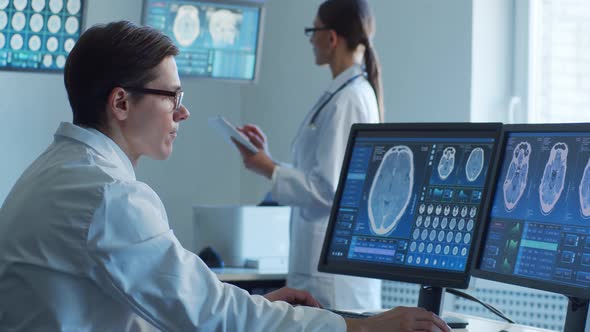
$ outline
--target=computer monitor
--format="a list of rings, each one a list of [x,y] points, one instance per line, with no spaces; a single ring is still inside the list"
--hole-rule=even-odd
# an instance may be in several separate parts
[[[422,284],[419,305],[440,314],[443,287],[468,288],[474,244],[478,243],[481,223],[489,204],[489,184],[495,169],[497,147],[502,124],[454,123],[404,123],[400,124],[357,124],[352,126],[338,186],[331,213],[318,269],[325,272]]]
[[[478,277],[562,294],[571,298],[566,323],[566,331],[583,331],[586,318],[590,293],[590,124],[559,124],[555,125],[513,125],[505,127],[505,144],[501,158],[501,164],[496,182],[493,203],[484,228],[482,244],[473,273]]]
[[[144,0],[143,24],[151,26],[163,32],[170,37],[179,48],[181,52],[176,58],[179,74],[183,76],[191,76],[247,82],[253,82],[256,78],[259,64],[263,21],[263,0]]]
[[[32,1],[20,0],[8,1],[0,1],[0,69],[7,70],[52,72],[63,71],[68,55],[79,38],[83,25],[85,1],[81,0],[38,0]]]

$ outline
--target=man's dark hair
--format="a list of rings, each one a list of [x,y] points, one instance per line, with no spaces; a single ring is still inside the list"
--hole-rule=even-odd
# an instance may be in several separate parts
[[[105,110],[108,96],[115,87],[122,86],[142,87],[149,82],[155,79],[154,69],[168,56],[175,56],[180,52],[169,38],[153,28],[145,26],[138,26],[128,21],[120,21],[104,25],[96,25],[84,32],[72,50],[67,59],[64,75],[64,81],[72,111],[74,124],[98,129],[104,125],[106,120]]]

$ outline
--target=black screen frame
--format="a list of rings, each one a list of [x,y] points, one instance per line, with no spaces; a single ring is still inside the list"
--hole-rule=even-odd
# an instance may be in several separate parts
[[[571,297],[590,299],[590,286],[586,288],[577,287],[536,279],[498,273],[480,269],[485,247],[485,241],[491,218],[491,209],[497,186],[498,185],[494,185],[487,217],[485,220],[486,223],[481,232],[481,241],[474,259],[475,264],[473,266],[472,275],[479,278],[550,292],[560,294]],[[590,123],[569,123],[565,124],[521,124],[505,125],[503,129],[502,137],[502,145],[499,151],[499,163],[494,182],[496,184],[499,180],[501,168],[504,161],[507,142],[507,137],[512,133],[542,133],[553,132],[557,133],[578,132],[590,132]]]
[[[490,204],[492,181],[498,165],[497,159],[500,144],[502,128],[502,123],[389,123],[387,124],[354,124],[351,129],[337,189],[331,211],[318,266],[318,271],[323,272],[413,283],[436,287],[468,288],[474,255],[481,240],[482,219],[487,217]],[[487,211],[481,214],[473,232],[473,241],[469,251],[466,267],[463,272],[455,271],[440,271],[403,265],[394,265],[371,263],[360,263],[348,261],[342,263],[328,262],[328,252],[338,213],[338,207],[342,197],[345,181],[354,144],[356,137],[362,132],[384,132],[393,133],[401,138],[410,137],[463,137],[494,138],[494,144],[490,158],[490,163],[483,189],[481,211]]]
[[[258,8],[260,13],[257,32],[257,39],[255,56],[254,73],[252,79],[246,79],[226,77],[222,77],[206,76],[193,74],[179,73],[180,77],[219,81],[246,84],[250,84],[257,83],[260,75],[260,67],[262,52],[266,10],[265,5],[266,0],[176,0],[179,1],[185,1],[199,3],[208,2],[208,3],[224,5],[224,4],[233,5],[240,5],[254,7]],[[147,25],[147,6],[148,0],[142,0],[142,8],[141,25]],[[162,0],[167,2],[176,1],[174,0]]]

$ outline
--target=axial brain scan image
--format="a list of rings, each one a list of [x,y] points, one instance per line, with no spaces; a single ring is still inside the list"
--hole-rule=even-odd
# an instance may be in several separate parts
[[[446,180],[452,172],[454,168],[456,149],[452,147],[448,147],[444,149],[444,150],[438,165],[438,173],[441,180]]]
[[[465,170],[467,179],[470,182],[474,182],[478,178],[482,171],[484,164],[484,150],[478,147],[473,150],[470,154],[467,161]]]
[[[242,21],[242,15],[226,9],[220,9],[218,10],[213,10],[208,12],[207,15],[209,22],[209,29],[213,43],[216,47],[230,46],[234,44],[239,35],[239,26]]]
[[[180,45],[186,47],[191,45],[198,37],[200,33],[200,27],[199,10],[195,6],[187,5],[183,5],[178,8],[178,12],[174,20],[173,31],[174,36]]]
[[[378,235],[385,235],[394,230],[407,208],[410,201],[414,180],[413,151],[407,146],[401,145],[390,148],[384,156],[382,161],[377,171],[370,189],[368,200],[368,211],[371,230]]]
[[[582,215],[585,217],[590,217],[590,158],[588,161],[584,169],[582,178],[580,182],[579,189],[579,197]]]
[[[564,143],[556,143],[552,148],[543,174],[539,188],[539,197],[543,214],[547,215],[552,211],[560,197],[564,187],[567,165],[568,146]]]
[[[527,142],[520,142],[516,147],[513,153],[513,157],[511,162],[503,184],[504,204],[508,211],[512,211],[522,196],[526,188],[530,157],[532,150],[531,145]]]

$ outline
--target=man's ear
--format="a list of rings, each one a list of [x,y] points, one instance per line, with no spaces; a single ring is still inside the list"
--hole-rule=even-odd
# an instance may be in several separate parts
[[[115,87],[110,93],[108,97],[107,108],[111,114],[114,118],[120,121],[127,119],[129,115],[130,97],[129,93],[120,87]]]
[[[328,30],[329,34],[329,38],[330,46],[333,48],[335,48],[339,42],[339,37],[335,30]]]

